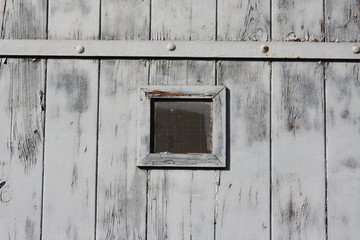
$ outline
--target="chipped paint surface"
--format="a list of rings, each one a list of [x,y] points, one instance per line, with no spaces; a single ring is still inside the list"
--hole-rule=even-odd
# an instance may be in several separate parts
[[[43,238],[48,239],[62,239],[86,239],[93,238],[95,219],[95,193],[96,139],[97,97],[97,63],[92,60],[85,61],[67,60],[48,60],[48,68],[46,110],[46,127],[45,162],[46,167],[44,187],[44,193]],[[71,206],[67,205],[70,198]]]
[[[147,239],[211,239],[214,235],[214,213],[213,208],[215,203],[214,188],[214,171],[190,171],[150,170],[149,174],[148,187],[148,204]],[[162,0],[152,1],[151,34],[151,39],[158,40],[215,40],[216,22],[216,1],[212,0],[207,2],[183,0],[179,1],[175,0],[168,1]],[[149,84],[154,85],[215,85],[215,63],[211,61],[183,61],[153,60],[150,66]]]
[[[0,231],[0,239],[39,239],[70,240],[149,239],[274,239],[278,240],[323,239],[356,239],[359,235],[359,187],[360,155],[358,144],[360,140],[360,95],[359,64],[355,62],[343,63],[339,60],[327,63],[319,63],[309,60],[266,62],[264,58],[250,61],[231,59],[227,60],[139,59],[70,60],[72,59],[48,59],[0,59]],[[19,1],[1,0],[0,5],[0,39],[49,39],[164,40],[164,51],[167,42],[172,40],[197,41],[266,41],[321,42],[348,42],[351,46],[359,42],[359,0],[336,1],[288,0],[209,1],[199,0],[101,0],[47,1],[23,0]],[[225,85],[227,89],[227,136],[228,166],[225,170],[143,169],[136,167],[136,88],[148,84],[171,85]],[[157,91],[150,93],[159,97],[174,97],[174,93]],[[175,97],[187,97],[191,94],[182,93],[175,93]],[[270,42],[267,55],[272,56],[272,46]]]
[[[136,96],[137,86],[147,84],[148,78],[148,62],[135,60],[104,60],[101,64],[101,79],[104,79],[100,86],[99,112],[100,122],[99,132],[98,175],[97,228],[97,235],[98,239],[145,239],[146,233],[146,194],[147,176],[146,171],[136,167],[136,164],[132,164],[136,159],[136,138],[133,133],[136,125],[136,121],[134,121],[136,114]],[[118,106],[120,102],[122,107]]]
[[[327,89],[327,117],[332,120],[327,122],[328,150],[328,176],[329,181],[328,185],[329,225],[329,235],[338,238],[350,239],[359,234],[359,229],[355,227],[359,222],[359,209],[356,204],[360,201],[359,182],[360,152],[357,146],[360,140],[360,73],[360,67],[359,63],[330,63],[326,69]]]
[[[6,63],[1,65],[0,70],[0,106],[1,110],[0,119],[0,205],[0,211],[3,217],[0,220],[0,238],[5,236],[11,239],[21,238],[24,239],[38,239],[40,235],[41,191],[42,166],[43,136],[43,112],[40,106],[40,99],[39,92],[44,90],[44,73],[45,61],[34,62],[21,59],[9,59]]]
[[[272,218],[273,224],[273,238],[278,239],[325,239],[325,176],[324,163],[325,159],[324,136],[324,91],[323,66],[316,63],[302,63],[298,62],[284,63],[273,63],[273,81],[272,126],[273,135],[272,150],[273,176],[274,187],[272,192],[273,214]]]
[[[227,0],[227,1],[218,1],[218,33],[217,40],[243,41],[266,41],[270,40],[270,1],[253,0],[247,1]]]
[[[222,61],[218,63],[218,83],[229,88],[228,116],[229,126],[228,132],[230,141],[228,144],[229,154],[229,161],[230,171],[224,171],[220,174],[217,198],[216,239],[236,239],[239,237],[246,239],[266,239],[269,235],[270,226],[269,217],[270,206],[269,191],[269,168],[270,120],[270,64],[266,62],[234,62]],[[233,223],[236,223],[240,227],[234,228]]]

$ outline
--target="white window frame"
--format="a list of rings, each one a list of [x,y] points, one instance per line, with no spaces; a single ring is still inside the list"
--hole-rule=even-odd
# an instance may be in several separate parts
[[[168,86],[148,85],[148,86],[138,86],[137,107],[137,166],[142,167],[200,167],[219,168],[226,167],[226,88],[223,86]],[[212,139],[212,152],[208,154],[185,154],[163,153],[150,153],[151,131],[151,99],[212,99],[212,104],[213,108],[212,112],[213,116]]]

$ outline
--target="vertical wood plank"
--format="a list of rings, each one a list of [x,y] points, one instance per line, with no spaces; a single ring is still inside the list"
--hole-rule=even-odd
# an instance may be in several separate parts
[[[325,74],[326,76],[326,112],[327,162],[328,196],[327,200],[328,212],[328,235],[329,239],[356,239],[359,235],[359,225],[360,221],[358,204],[360,199],[359,182],[359,158],[360,154],[358,144],[360,140],[360,114],[359,110],[360,90],[360,80],[359,76],[360,70],[360,65],[357,63],[328,63]],[[357,42],[360,40],[359,25],[360,2],[356,0],[341,1],[325,0],[327,35],[327,41],[338,41]]]
[[[149,176],[148,211],[148,239],[213,239],[214,233],[214,206],[215,202],[214,189],[215,176],[214,171],[194,170],[151,170]],[[161,61],[154,61],[151,66],[150,83],[158,85],[213,85],[215,77],[214,74],[214,62],[210,61],[182,61],[180,62],[163,60]]]
[[[152,0],[151,38],[154,40],[215,40],[216,10],[215,0],[206,1],[204,0],[182,0],[178,1],[172,0]]]
[[[273,188],[272,195],[272,213],[273,239],[325,239],[325,155],[324,143],[323,74],[323,65],[314,63],[300,63],[296,62],[288,63],[273,63],[273,77],[272,130],[273,134],[272,153]]]
[[[334,0],[326,0],[325,3],[326,23],[327,41],[360,41],[360,1],[356,0],[338,1]]]
[[[138,169],[136,165],[136,94],[138,85],[146,85],[148,82],[148,61],[130,60],[112,61],[102,61],[101,69],[100,114],[99,145],[99,157],[98,174],[99,178],[98,189],[98,210],[97,239],[145,239],[146,219],[146,183],[147,177],[146,170]]]
[[[150,10],[150,0],[133,1],[131,0],[101,0],[102,7],[101,16],[101,32],[102,39],[107,40],[149,40]]]
[[[148,239],[213,239],[214,233],[214,180],[214,171],[172,170],[151,170],[149,176],[148,189]],[[216,11],[215,0],[208,1],[198,0],[193,1],[189,0],[152,0],[152,7],[151,38],[155,40],[215,40]],[[211,61],[167,61],[152,61],[150,72],[150,84],[189,85],[215,85],[215,64]]]
[[[325,239],[326,235],[325,214],[325,171],[324,124],[324,68],[321,63],[309,62],[275,62],[272,66],[272,87],[273,91],[272,112],[272,231],[273,239]],[[324,37],[323,16],[323,0],[309,1],[311,0],[291,1],[276,0],[272,5],[273,17],[273,39],[280,41],[323,41]]]
[[[269,239],[270,225],[270,196],[269,192],[270,186],[270,157],[269,148],[270,140],[269,136],[270,128],[270,64],[263,62],[219,61],[217,67],[217,77],[220,85],[224,85],[229,89],[228,96],[228,126],[227,126],[229,169],[220,173],[216,198],[216,239]],[[261,1],[257,0],[245,1],[227,0],[218,2],[218,40],[257,41],[265,41],[270,39],[270,1]]]
[[[274,40],[297,41],[323,41],[324,37],[324,30],[323,7],[323,0],[274,0],[272,4],[272,35]]]
[[[147,175],[146,170],[136,168],[136,90],[138,85],[146,85],[148,81],[148,68],[149,62],[144,60],[102,60],[100,72],[99,121],[98,183],[97,220],[96,239],[146,239],[146,211]],[[149,39],[150,1],[102,0],[102,12],[101,35],[104,40],[120,39],[135,40]]]
[[[217,204],[216,239],[269,239],[270,220],[269,213],[270,210],[269,205],[270,200],[269,195],[270,155],[269,151],[270,113],[270,65],[266,62],[235,62],[221,61],[218,65],[218,78],[219,84],[227,86],[229,90],[229,105],[228,112],[229,122],[228,131],[230,142],[228,146],[230,150],[229,158],[230,162],[229,170],[221,172],[217,197]]]
[[[42,179],[43,157],[43,106],[45,71],[45,62],[41,60],[17,59],[0,59],[0,106],[1,110],[0,119],[0,218],[0,239],[24,239],[31,240],[40,238],[41,218]],[[46,0],[12,1],[5,0],[0,2],[1,15],[0,20],[0,39],[29,39],[46,38]]]
[[[1,109],[0,120],[0,213],[0,239],[27,239],[32,240],[39,239],[40,235],[41,215],[42,171],[43,149],[43,114],[42,110],[44,86],[44,61],[38,61],[11,59],[6,62],[8,63],[0,65],[0,105]]]
[[[50,39],[98,39],[99,35],[99,0],[63,0],[59,1],[55,0],[49,0],[48,34]]]
[[[89,60],[50,60],[48,64],[46,121],[45,166],[43,234],[43,239],[93,239],[95,219],[95,176],[97,105],[97,65],[95,61]]]
[[[234,40],[239,41],[266,41],[270,39],[270,1],[252,0],[248,1],[228,0],[218,1],[218,24],[217,22],[218,29],[217,33],[218,37],[217,40],[225,40],[230,41]]]
[[[47,100],[46,113],[46,134],[45,157],[43,226],[43,239],[94,239],[95,213],[96,153],[98,81],[98,62],[91,60],[48,60]],[[99,2],[95,0],[87,1],[80,0],[72,1],[61,1],[49,0],[49,39],[97,39],[99,34]]]
[[[360,137],[360,63],[330,63],[326,69],[327,119],[327,148],[328,170],[328,229],[329,239],[355,239],[359,236],[360,232],[358,227],[360,223],[360,211],[359,207],[360,197],[360,151],[359,147]]]
[[[0,20],[0,25],[1,29],[0,36],[1,39],[42,39],[46,38],[46,34],[47,0],[36,0],[18,1],[2,0],[0,3],[0,13],[1,11]]]

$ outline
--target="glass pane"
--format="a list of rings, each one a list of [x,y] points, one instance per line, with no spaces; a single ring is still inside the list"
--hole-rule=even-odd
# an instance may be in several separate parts
[[[212,100],[187,100],[161,99],[161,100],[152,100],[152,141],[151,152],[156,153],[164,152],[175,153],[212,153]]]

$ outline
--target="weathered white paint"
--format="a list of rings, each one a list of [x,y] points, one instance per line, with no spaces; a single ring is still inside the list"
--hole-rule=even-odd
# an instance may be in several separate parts
[[[48,21],[48,29],[49,39],[98,39],[99,35],[99,1],[97,0],[48,0],[49,4]]]
[[[137,86],[146,84],[148,80],[148,61],[131,60],[127,61],[108,60],[101,63],[101,74],[99,108],[99,138],[98,143],[99,147],[98,160],[98,179],[97,224],[97,239],[145,239],[146,217],[146,186],[147,176],[146,171],[136,167],[136,96]]]
[[[360,68],[358,63],[328,63],[325,69],[326,97],[326,131],[327,181],[327,185],[328,233],[329,239],[355,239],[359,234],[359,225],[360,221],[358,204],[360,199],[359,184],[359,158],[360,154],[358,145],[360,141],[359,119],[360,121],[359,102],[360,98],[359,79]],[[343,41],[354,42],[359,41],[359,16],[360,2],[356,0],[341,2],[326,0],[326,22],[329,27],[326,30],[327,41]]]
[[[131,239],[146,240],[147,190],[147,172],[136,167],[136,90],[138,85],[148,84],[148,76],[149,62],[145,60],[102,60],[100,66],[99,127],[98,177],[97,200],[97,216],[96,239]],[[101,37],[105,40],[115,39],[142,40],[149,39],[149,27],[150,1],[102,0],[101,19]]]
[[[270,66],[268,62],[228,61],[219,61],[217,65],[217,74],[218,84],[226,86],[229,90],[228,95],[228,122],[227,137],[229,141],[227,145],[228,150],[228,170],[219,172],[217,181],[216,208],[216,232],[215,239],[219,240],[236,239],[268,239],[270,235],[270,152]],[[240,41],[247,40],[246,44],[253,44],[248,40],[261,41],[270,40],[270,2],[254,0],[248,1],[226,0],[228,1],[218,1],[218,40]],[[259,46],[252,49],[256,51],[262,50]],[[274,48],[268,45],[271,52]]]
[[[214,235],[214,185],[215,177],[213,171],[151,170],[149,174],[148,191],[148,239],[212,239]],[[152,40],[214,40],[216,19],[215,5],[216,1],[188,0],[166,0],[157,0],[152,2],[151,34]],[[215,85],[215,64],[211,61],[173,61],[161,60],[159,61],[152,61],[149,78],[150,84],[173,85]]]
[[[149,40],[150,30],[149,31],[150,4],[150,0],[133,1],[129,0],[101,0],[101,32],[101,39],[106,40],[117,40],[124,39],[133,41],[136,40]]]
[[[324,17],[323,0],[272,0],[272,32],[273,40],[292,41],[304,41],[319,42],[324,40]]]
[[[228,170],[220,172],[217,197],[216,239],[265,239],[269,238],[270,222],[270,204],[269,192],[270,186],[269,182],[270,170],[269,136],[270,126],[270,65],[265,62],[225,62],[218,62],[218,83],[225,86],[229,89],[228,106],[228,127],[227,134],[230,141],[227,145],[229,153],[228,158]]]
[[[43,230],[43,239],[94,239],[95,214],[96,172],[97,130],[98,68],[98,61],[92,60],[48,60],[47,72],[45,140],[44,185]],[[85,1],[81,0],[60,2],[52,0],[49,3],[49,15],[48,26],[50,39],[97,39],[99,32],[99,3],[95,1]]]
[[[44,60],[34,62],[30,60],[19,59],[9,59],[5,64],[0,64],[0,105],[1,109],[0,120],[0,216],[0,238],[7,239],[29,239],[33,240],[38,239],[40,235],[41,217],[42,175],[43,129],[44,73]]]
[[[324,116],[323,65],[315,63],[295,63],[273,63],[272,122],[272,211],[272,230],[274,239],[325,239],[325,160],[324,137]]]
[[[0,3],[0,39],[45,39],[47,35],[46,31],[46,27],[47,11],[46,12],[47,4],[47,0],[36,0],[16,1],[2,0]]]
[[[328,171],[328,213],[329,239],[353,239],[360,234],[359,226],[360,222],[360,210],[359,206],[360,196],[360,174],[359,170],[360,164],[360,149],[359,147],[360,139],[360,63],[330,63],[326,69],[327,117],[327,149]]]
[[[211,239],[213,235],[214,207],[215,196],[214,195],[214,186],[215,178],[214,171],[163,170],[151,170],[149,175],[148,212],[148,239],[181,239],[182,237],[189,239],[191,235],[193,239]],[[214,80],[214,66],[212,62],[200,61],[202,62],[186,61],[177,62],[171,61],[154,61],[150,70],[150,83],[156,84],[173,85],[209,85]],[[163,69],[163,71],[158,71],[155,69]],[[200,77],[205,76],[205,78]]]
[[[360,53],[354,53],[353,48],[360,47],[360,43],[330,43],[308,42],[235,42],[223,41],[219,42],[203,41],[104,41],[89,40],[87,41],[77,40],[20,40],[16,41],[12,40],[0,40],[0,56],[43,57],[54,57],[89,58],[89,57],[100,58],[115,57],[124,58],[128,57],[165,58],[184,58],[225,59],[291,59],[346,60],[356,60],[360,59]],[[176,48],[172,52],[167,49],[167,43],[173,43]],[[84,47],[84,52],[77,52],[79,47]],[[268,50],[264,52],[264,48]]]
[[[43,239],[94,239],[95,211],[95,185],[96,151],[97,111],[97,63],[93,60],[80,61],[72,60],[49,60],[48,65],[46,111],[46,127],[44,191]]]
[[[137,107],[137,166],[152,167],[226,167],[226,88],[222,86],[188,86],[175,85],[168,86],[153,85],[149,86],[138,86]],[[150,152],[151,138],[151,125],[149,120],[151,117],[151,99],[162,99],[160,98],[173,99],[211,99],[212,103],[212,125],[213,123],[212,140],[213,148],[211,154],[182,154],[162,153],[156,154]]]
[[[218,1],[217,32],[217,40],[226,41],[270,41],[270,5],[271,1],[253,0],[245,1],[229,0]],[[244,42],[248,44],[252,42]]]
[[[41,214],[43,153],[44,133],[44,100],[45,60],[35,59],[0,59],[0,239],[21,239],[32,240],[39,239],[41,234]],[[41,39],[46,38],[46,0],[29,0],[24,2],[20,1],[0,1],[0,39]]]
[[[326,33],[327,41],[332,42],[360,42],[360,4],[359,0],[349,0],[345,1],[329,0],[325,0],[325,9],[326,17],[325,15],[326,27],[325,29]]]
[[[359,64],[355,62],[360,56],[352,52],[353,46],[359,46],[359,1],[311,0],[289,1],[186,0],[176,1],[155,0],[135,1],[122,0],[60,1],[50,0],[48,9],[45,0],[10,1],[0,1],[0,37],[10,39],[45,39],[48,33],[51,41],[0,41],[0,56],[75,58],[79,60],[50,60],[47,69],[45,60],[31,59],[1,59],[0,74],[0,105],[3,109],[0,115],[0,239],[41,239],[41,211],[43,211],[42,239],[240,239],[327,239],[356,239],[359,234],[358,148],[359,136]],[[136,86],[150,84],[167,85],[225,85],[228,89],[228,134],[229,166],[224,170],[157,169],[145,170],[136,167]],[[100,67],[94,59],[108,58],[133,58],[133,60],[101,60]],[[45,165],[42,165],[43,134],[45,134]],[[79,54],[74,48],[84,45],[85,53]],[[169,41],[177,47],[172,52],[167,49]],[[46,133],[41,110],[46,110]],[[89,107],[80,107],[84,102],[78,99],[88,99]],[[41,210],[41,193],[43,189],[45,206]],[[337,60],[327,64],[314,62],[320,60]],[[44,86],[46,68],[48,80],[46,90]],[[264,54],[262,45],[267,45],[270,50]],[[41,190],[43,169],[45,185]],[[96,144],[98,144],[98,162],[96,162]],[[265,61],[282,59],[270,64]],[[92,39],[113,40],[99,42]],[[150,61],[139,58],[157,58]]]
[[[274,62],[272,66],[272,173],[272,239],[326,239],[326,213],[325,143],[324,132],[325,128],[324,119],[324,67],[322,63],[310,62]],[[273,5],[273,40],[298,41],[322,41],[324,37],[324,17],[322,0],[311,1],[307,0],[297,1],[285,1],[277,0]]]

